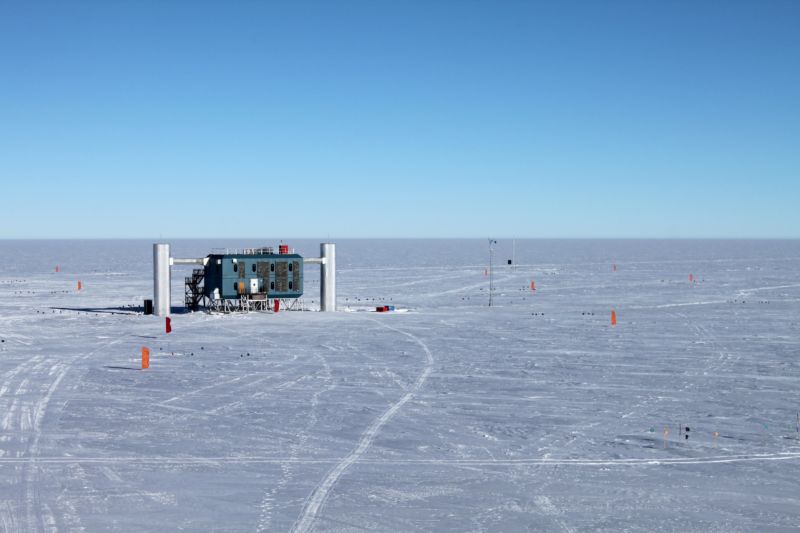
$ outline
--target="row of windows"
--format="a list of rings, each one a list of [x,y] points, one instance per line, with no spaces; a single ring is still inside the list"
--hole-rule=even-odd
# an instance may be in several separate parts
[[[238,263],[233,263],[233,270],[234,272],[238,272]],[[257,268],[256,262],[251,265],[252,272],[256,272]],[[275,271],[275,265],[274,263],[270,263],[270,271],[273,272]],[[293,265],[289,262],[288,270],[291,272],[293,269]]]
[[[254,262],[251,267],[253,273],[254,271],[254,274],[257,270],[257,266]],[[274,263],[270,263],[270,271],[273,272],[275,271],[275,265]],[[291,271],[291,264],[289,270]],[[234,270],[235,271],[236,271],[235,267]]]
[[[239,291],[240,289],[240,282],[234,282],[234,291]],[[293,282],[289,280],[288,285],[289,290],[293,290]],[[270,290],[274,290],[275,288],[275,282],[273,281],[271,282],[270,283]]]

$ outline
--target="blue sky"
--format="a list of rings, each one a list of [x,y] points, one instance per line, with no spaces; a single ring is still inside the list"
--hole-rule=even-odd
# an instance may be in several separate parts
[[[454,2],[405,0],[394,2],[0,2],[0,174],[3,184],[0,237],[622,237],[800,237],[800,1],[712,1]]]

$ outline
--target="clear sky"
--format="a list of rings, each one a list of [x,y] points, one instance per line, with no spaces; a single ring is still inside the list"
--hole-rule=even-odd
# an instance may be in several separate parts
[[[254,2],[142,1],[48,2],[0,1],[0,176],[1,182],[0,237],[610,237],[800,237],[800,1],[710,1],[393,1]]]

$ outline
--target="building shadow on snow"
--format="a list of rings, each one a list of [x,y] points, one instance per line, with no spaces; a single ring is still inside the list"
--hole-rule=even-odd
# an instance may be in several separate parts
[[[52,310],[67,311],[94,313],[117,314],[126,315],[143,314],[143,306],[129,306],[127,307],[51,307]]]

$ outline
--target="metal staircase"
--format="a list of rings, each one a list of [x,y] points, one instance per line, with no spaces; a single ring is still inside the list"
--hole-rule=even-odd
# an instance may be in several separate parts
[[[203,282],[205,273],[204,269],[194,269],[191,276],[185,278],[185,306],[187,310],[196,311],[199,309],[201,304],[205,304],[205,297],[203,289]]]

